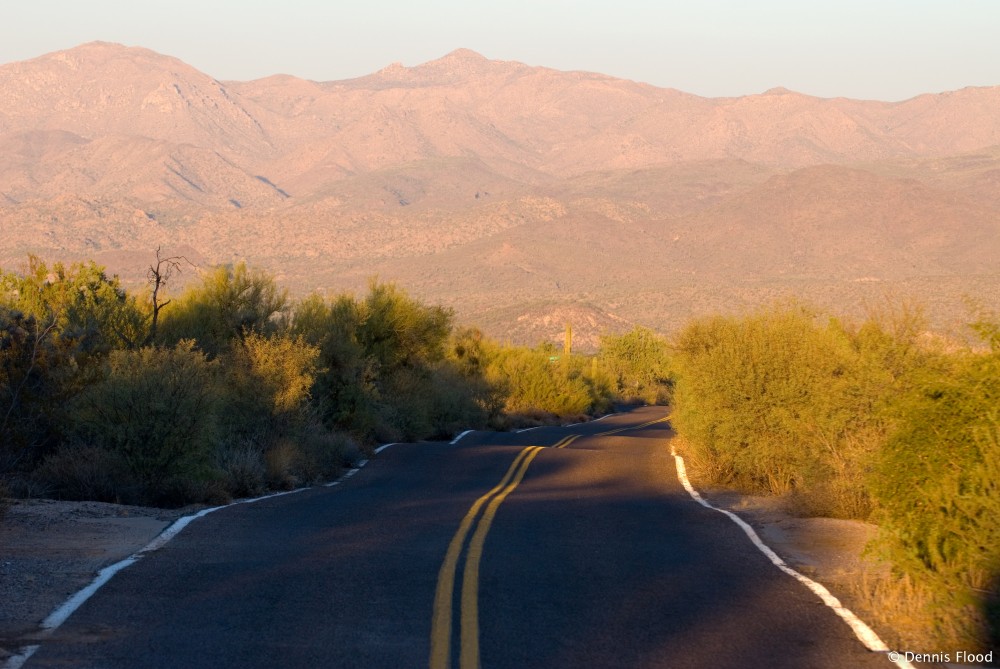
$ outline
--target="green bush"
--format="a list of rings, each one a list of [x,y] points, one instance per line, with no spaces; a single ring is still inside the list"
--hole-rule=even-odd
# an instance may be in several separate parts
[[[625,402],[640,401],[649,404],[666,404],[670,401],[673,382],[669,362],[669,342],[648,328],[636,327],[631,331],[621,335],[601,337],[599,359],[600,365],[611,377],[616,395]]]
[[[47,457],[32,474],[32,478],[47,492],[47,496],[68,500],[97,501],[126,504],[138,504],[144,501],[144,489],[133,474],[125,461],[119,454],[97,446],[73,444],[61,447]]]
[[[115,454],[125,462],[129,471],[143,488],[146,501],[155,502],[176,496],[183,487],[180,482],[212,478],[211,458],[218,439],[216,399],[218,392],[216,363],[207,360],[204,354],[195,350],[192,342],[186,341],[173,348],[147,348],[131,351],[114,351],[109,355],[104,378],[86,389],[70,403],[67,430],[80,443],[87,443]]]
[[[682,332],[677,343],[679,377],[676,389],[675,426],[698,453],[698,460],[711,462],[720,482],[736,484],[752,492],[787,493],[815,478],[809,470],[816,461],[814,451],[825,437],[834,437],[838,426],[831,415],[842,392],[842,379],[846,364],[841,343],[827,331],[817,328],[811,315],[800,309],[761,312],[741,319],[719,317],[693,323]]]
[[[68,267],[58,262],[51,267],[31,256],[25,274],[0,271],[0,472],[33,467],[54,448],[59,438],[55,425],[59,408],[95,378],[105,355],[114,348],[126,345],[142,325],[142,311],[120,286],[117,277],[108,278],[102,267],[92,263],[78,263]]]
[[[751,492],[776,494],[795,493],[808,513],[865,518],[873,506],[865,479],[875,453],[883,444],[888,424],[885,409],[923,359],[918,343],[920,315],[903,310],[879,321],[872,319],[855,329],[833,319],[823,323],[803,307],[779,307],[738,318],[715,317],[692,322],[677,338],[674,424],[686,440],[694,460],[711,481],[735,485]]]
[[[364,440],[390,441],[448,436],[461,427],[485,425],[489,409],[489,389],[476,370],[458,369],[455,360],[448,357],[452,314],[444,308],[423,305],[392,284],[371,283],[368,295],[361,301],[345,295],[328,302],[314,295],[304,300],[294,309],[289,332],[319,349],[317,378],[312,393],[316,410],[330,428],[349,432]]]
[[[928,639],[952,647],[988,647],[1000,634],[1000,485],[1000,351],[945,355],[922,370],[912,388],[894,403],[896,426],[880,454],[869,484],[879,504],[880,541],[883,553],[899,571],[930,591],[938,639]]]
[[[30,256],[27,270],[23,275],[0,271],[0,302],[13,309],[33,317],[40,323],[50,324],[55,338],[73,341],[78,352],[77,363],[82,363],[81,356],[105,353],[113,348],[123,347],[140,338],[144,322],[144,316],[136,301],[122,288],[117,277],[108,277],[102,267],[93,262],[76,263],[67,268],[62,262],[49,267],[37,257]]]
[[[546,412],[555,416],[566,417],[581,416],[596,410],[607,398],[596,397],[591,390],[596,387],[585,378],[583,361],[557,356],[551,346],[543,346],[535,349],[512,347],[501,347],[493,351],[485,370],[486,379],[504,392],[506,397],[505,410],[509,413]]]
[[[463,328],[453,333],[449,343],[445,375],[456,375],[463,380],[450,385],[455,392],[472,399],[477,409],[476,414],[488,426],[499,427],[503,421],[507,390],[504,383],[490,381],[487,377],[487,369],[490,361],[500,348],[483,336],[482,332],[475,328]],[[467,425],[479,426],[479,418],[468,420]]]
[[[264,336],[249,332],[242,340],[234,343],[230,351],[218,359],[222,367],[222,382],[218,399],[220,405],[219,423],[225,442],[240,443],[248,439],[265,448],[278,438],[292,433],[309,414],[310,392],[316,381],[319,349],[304,342],[303,338],[284,335]]]
[[[393,284],[380,284],[373,281],[370,285],[368,294],[360,306],[361,317],[356,332],[357,340],[367,356],[373,359],[384,373],[391,373],[401,368],[412,368],[426,366],[444,359],[446,343],[451,332],[453,315],[451,311],[439,306],[427,306],[413,299]]]
[[[200,285],[189,289],[165,311],[158,329],[157,338],[159,342],[172,346],[183,340],[194,340],[199,348],[212,359],[228,350],[232,341],[237,340],[250,333],[270,335],[278,331],[280,318],[288,311],[287,293],[278,287],[273,277],[265,272],[249,268],[242,262],[232,267],[217,267],[207,274]]]
[[[52,441],[51,409],[60,394],[59,373],[69,365],[69,359],[54,341],[51,328],[38,323],[34,316],[27,316],[0,304],[0,474],[36,464],[46,444]]]

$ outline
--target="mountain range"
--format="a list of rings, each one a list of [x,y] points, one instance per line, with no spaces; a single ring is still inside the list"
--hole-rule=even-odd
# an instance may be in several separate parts
[[[362,289],[371,276],[396,281],[418,297],[455,308],[459,321],[478,324],[495,337],[523,343],[559,336],[570,321],[582,346],[594,346],[598,335],[639,323],[669,332],[696,314],[733,311],[792,296],[853,316],[889,295],[925,303],[936,328],[949,328],[969,319],[966,297],[988,308],[1000,308],[1000,87],[969,88],[893,102],[816,98],[781,89],[738,98],[706,98],[593,73],[561,71],[487,59],[466,49],[413,68],[395,64],[359,79],[318,83],[284,75],[247,82],[219,81],[174,58],[139,48],[95,42],[0,68],[0,266],[16,268],[30,252],[48,259],[94,258],[130,282],[139,283],[157,247],[203,266],[243,260],[271,271],[296,294]]]

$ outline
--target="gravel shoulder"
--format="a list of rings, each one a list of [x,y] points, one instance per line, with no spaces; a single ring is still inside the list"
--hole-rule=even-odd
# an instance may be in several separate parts
[[[47,500],[13,500],[0,523],[0,663],[21,646],[29,645],[42,620],[68,598],[93,580],[99,570],[140,550],[174,521],[192,510],[169,510],[128,506],[94,502],[71,502]]]
[[[179,517],[193,513],[194,509],[167,510],[90,502],[69,502],[45,500],[14,500],[0,524],[0,663],[22,646],[30,645],[41,621],[59,605],[90,582],[101,569],[140,550]],[[820,518],[795,518],[784,511],[776,499],[746,496],[726,490],[709,490],[703,494],[715,505],[736,512],[756,528],[762,539],[797,570],[825,585],[852,609],[852,585],[858,582],[864,563],[862,551],[877,529],[872,525],[855,521]],[[855,609],[863,618],[865,612]]]

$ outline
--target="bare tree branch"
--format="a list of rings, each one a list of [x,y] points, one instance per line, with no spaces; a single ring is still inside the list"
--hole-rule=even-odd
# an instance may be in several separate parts
[[[159,296],[160,292],[167,284],[174,275],[182,273],[182,262],[195,267],[193,263],[184,256],[176,256],[162,257],[161,252],[161,246],[156,249],[156,264],[150,266],[147,272],[147,279],[152,288],[152,293],[151,297],[152,309],[149,328],[141,346],[148,346],[156,336],[160,312],[165,307],[172,301],[168,299],[161,302]]]

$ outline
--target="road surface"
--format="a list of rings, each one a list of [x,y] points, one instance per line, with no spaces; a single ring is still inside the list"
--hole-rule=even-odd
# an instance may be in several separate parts
[[[808,589],[772,565],[731,520],[694,502],[677,481],[665,408],[644,408],[587,424],[517,433],[471,433],[458,442],[393,445],[343,484],[226,508],[195,521],[171,542],[118,574],[68,619],[28,660],[26,667],[173,668],[333,667],[462,669],[760,667],[891,667],[886,657],[867,651],[845,624]]]

